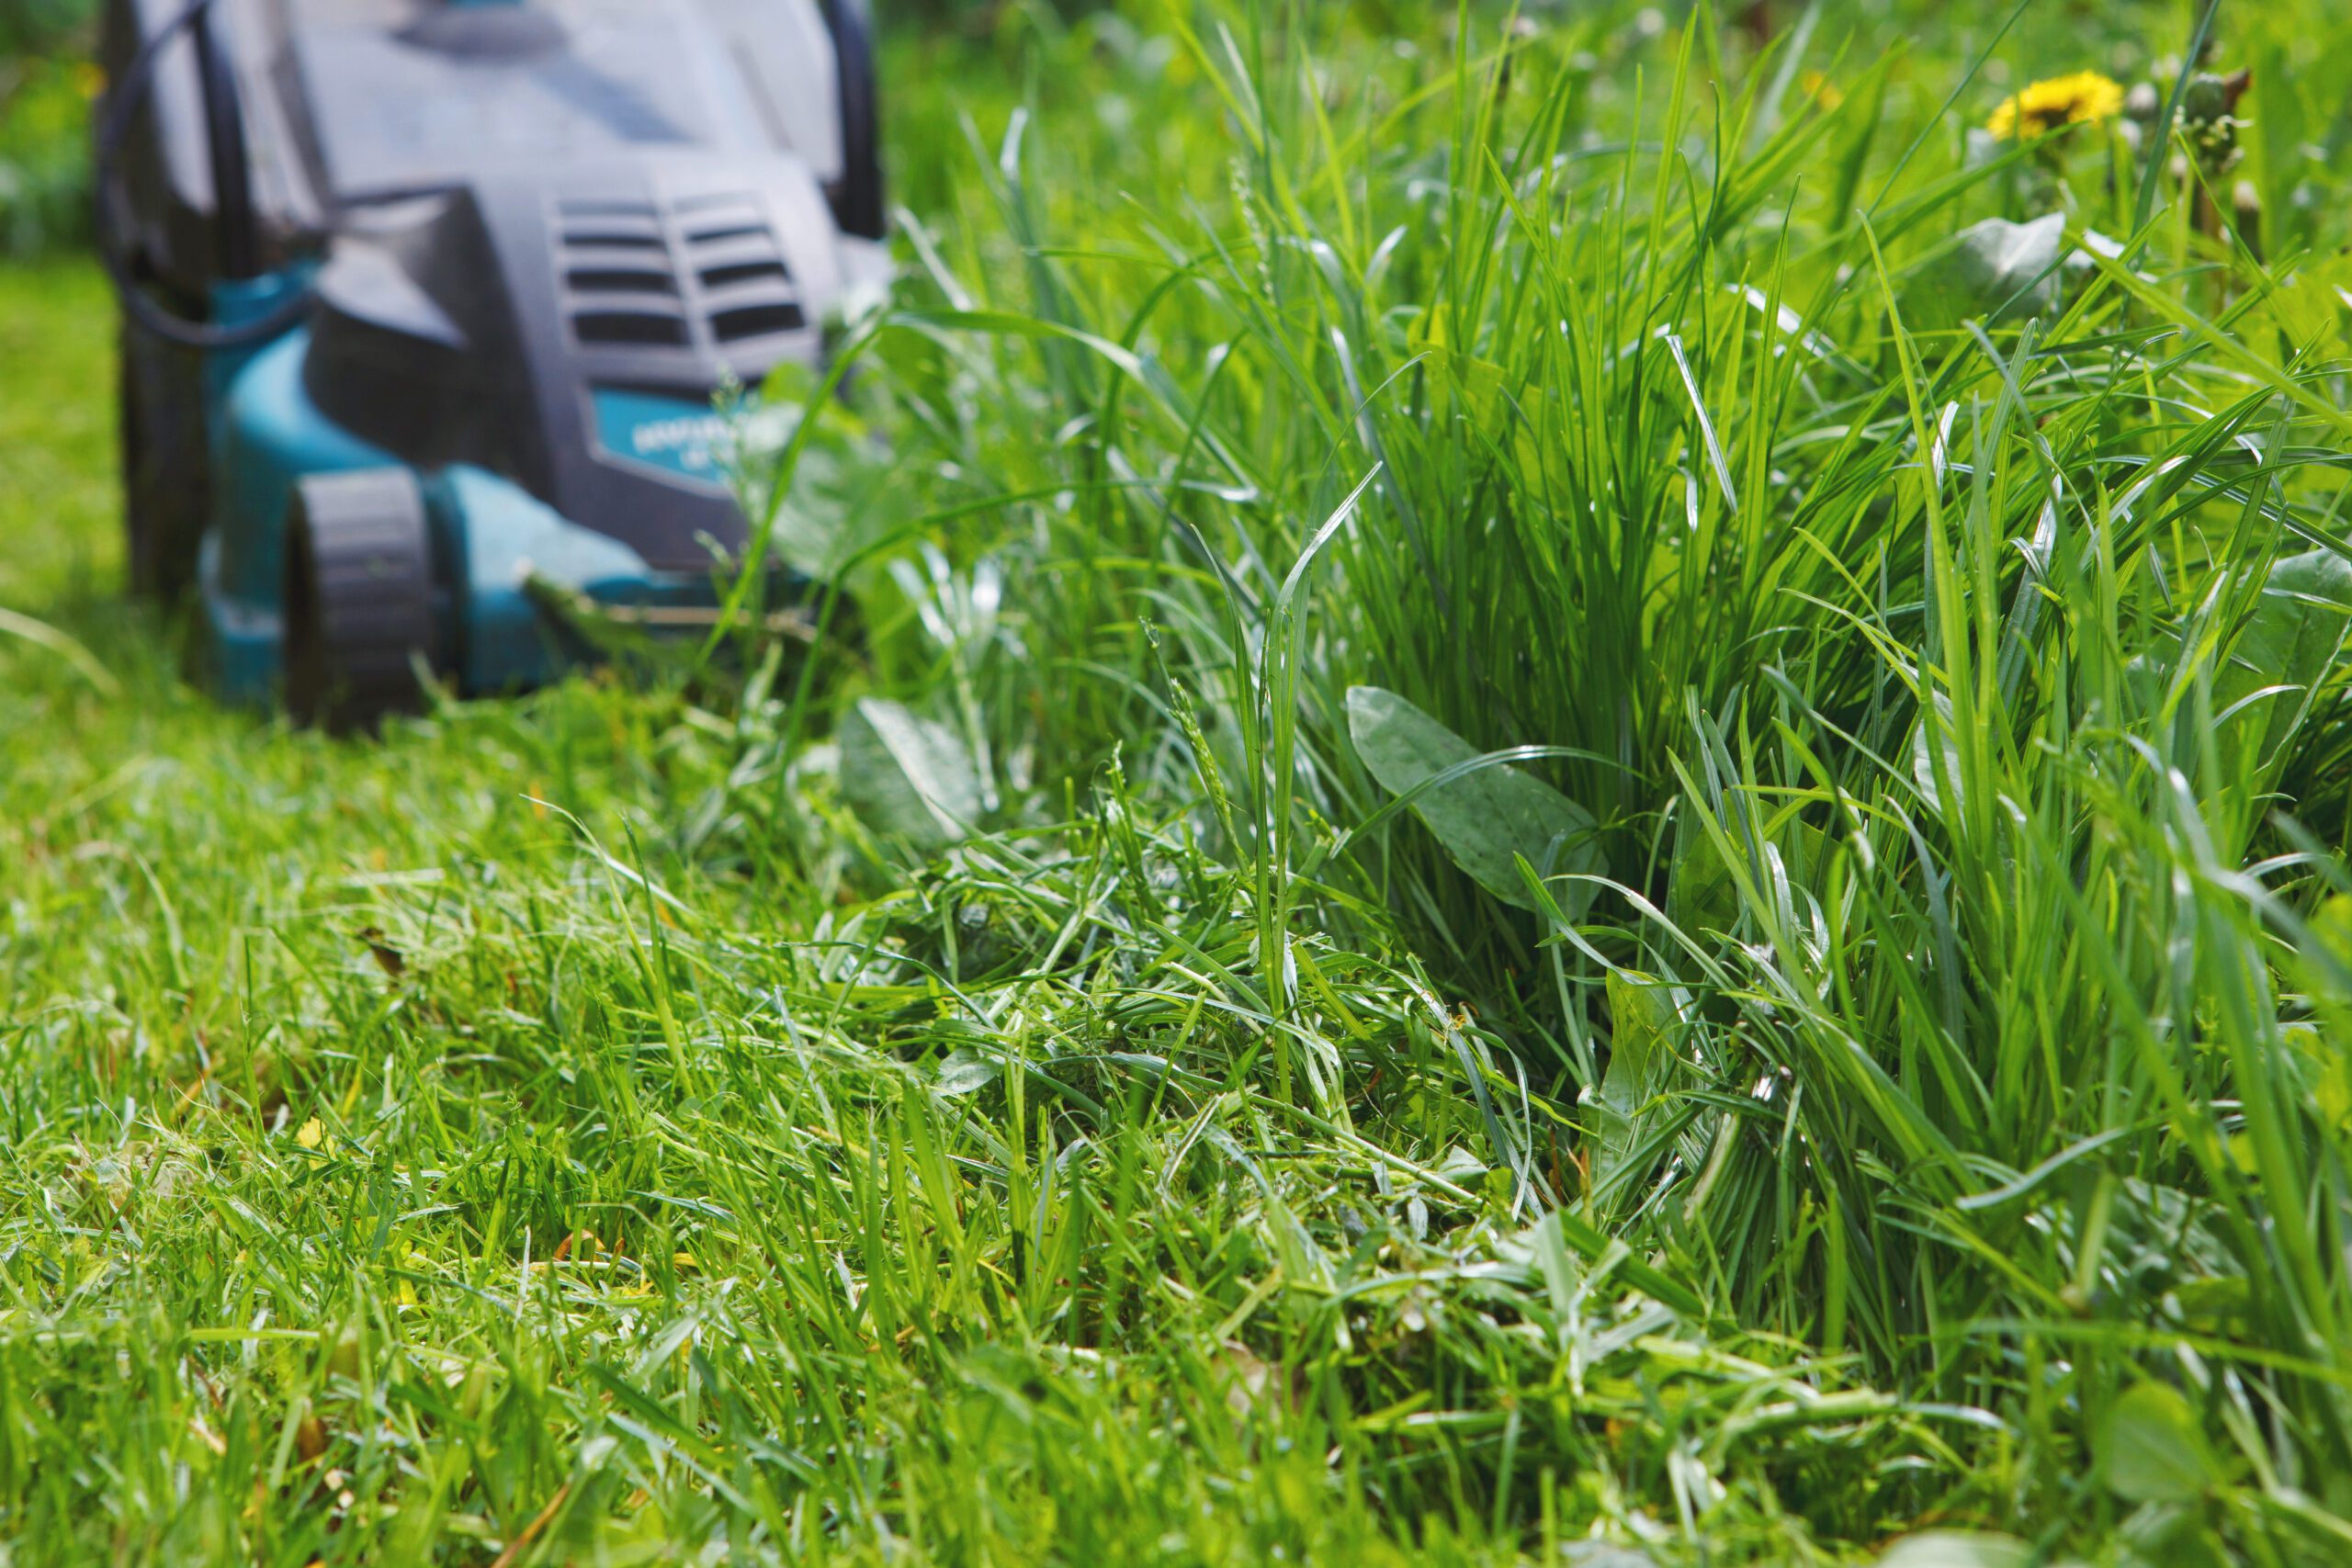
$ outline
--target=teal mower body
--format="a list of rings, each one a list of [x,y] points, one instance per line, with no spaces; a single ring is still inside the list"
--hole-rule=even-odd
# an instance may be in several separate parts
[[[744,563],[752,531],[729,487],[735,430],[713,399],[821,354],[824,319],[843,293],[882,274],[882,203],[864,11],[854,0],[112,0],[105,37],[111,87],[98,117],[101,251],[123,304],[121,417],[130,574],[141,591],[198,604],[201,673],[224,698],[287,702],[303,718],[347,726],[417,705],[429,679],[470,694],[525,689],[589,653],[577,615],[604,608],[667,626],[706,623]],[[766,562],[770,602],[797,586]]]

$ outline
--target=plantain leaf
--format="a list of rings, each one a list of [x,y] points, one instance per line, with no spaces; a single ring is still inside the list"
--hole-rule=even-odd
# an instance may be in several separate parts
[[[1910,1536],[1895,1543],[1879,1561],[1878,1568],[2024,1568],[2034,1558],[2024,1542],[2005,1535],[1954,1531],[1931,1531]]]
[[[1595,824],[1589,813],[1555,789],[1506,764],[1487,765],[1432,784],[1445,772],[1476,761],[1482,754],[1445,726],[1395,693],[1360,685],[1348,691],[1347,705],[1351,738],[1365,766],[1390,794],[1405,797],[1457,865],[1498,897],[1524,909],[1536,907],[1516,869],[1517,856],[1548,874],[1598,872],[1602,863],[1592,840]],[[1594,889],[1589,882],[1563,884],[1559,901],[1572,919],[1589,908]]]
[[[1739,913],[1739,892],[1728,867],[1707,832],[1695,823],[1685,819],[1680,825],[1670,866],[1667,908],[1668,915],[1684,933],[1694,936],[1705,931],[1731,931]]]
[[[981,781],[967,749],[953,730],[886,699],[865,698],[857,702],[840,730],[840,780],[843,796],[861,820],[877,833],[928,853],[963,839],[984,808]]]
[[[939,1063],[937,1087],[942,1095],[952,1097],[970,1094],[997,1080],[1001,1074],[999,1064],[966,1049],[957,1049]]]
[[[1612,1024],[1610,1061],[1603,1076],[1598,1110],[1599,1128],[1591,1156],[1590,1185],[1598,1192],[1621,1177],[1634,1158],[1647,1121],[1647,1109],[1664,1087],[1671,1065],[1672,1032],[1679,1018],[1668,987],[1648,977],[1611,972],[1605,981]]]
[[[2352,614],[2352,564],[2332,551],[2317,550],[2279,559],[2272,568],[2259,602],[2233,646],[2227,663],[2216,673],[2213,694],[2216,712],[2267,686],[2290,688],[2266,698],[2251,732],[2259,739],[2257,756],[2267,757],[2290,733],[2306,690],[2326,675],[2343,646]]]
[[[2135,1503],[2182,1504],[2194,1502],[2223,1479],[2186,1396],[2167,1384],[2147,1381],[2124,1393],[2110,1407],[2099,1431],[2099,1455],[2109,1487],[2122,1498]]]
[[[2054,212],[2022,224],[1993,217],[1962,230],[1949,247],[1913,270],[1904,283],[1902,303],[1905,327],[1915,331],[1944,331],[1972,318],[1989,317],[1997,323],[2047,313],[2057,302],[2062,280],[2058,269],[2064,228],[2064,215]]]

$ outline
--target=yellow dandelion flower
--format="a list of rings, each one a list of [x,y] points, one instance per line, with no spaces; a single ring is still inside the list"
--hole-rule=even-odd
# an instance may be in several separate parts
[[[2120,85],[2098,72],[2085,71],[2032,84],[1997,107],[1986,126],[1996,137],[2033,139],[2063,126],[2078,123],[2095,123],[2111,118],[2121,110],[2126,96]]]
[[[1799,75],[1799,86],[1808,98],[1824,110],[1834,110],[1843,102],[1843,96],[1840,90],[1818,71],[1805,70]]]

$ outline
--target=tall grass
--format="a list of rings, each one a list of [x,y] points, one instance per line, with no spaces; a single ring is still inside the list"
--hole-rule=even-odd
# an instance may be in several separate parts
[[[1171,55],[1104,24],[1121,180],[1019,115],[978,163],[994,205],[917,243],[926,266],[887,378],[906,468],[933,476],[933,506],[993,509],[1004,525],[976,541],[1016,586],[991,670],[992,746],[1066,773],[1112,751],[1227,865],[1255,942],[1232,976],[1265,1010],[1261,1081],[1282,1100],[1372,1114],[1432,1087],[1372,1052],[1294,1076],[1289,1042],[1341,1032],[1350,1009],[1292,954],[1292,932],[1317,930],[1476,1005],[1461,1023],[1489,1164],[1609,1247],[1650,1258],[1704,1303],[1695,1319],[1784,1339],[1951,1414],[1974,1479],[1898,1467],[1879,1497],[1897,1513],[1958,1507],[2077,1538],[2322,1561],[2346,1540],[2342,1163],[2339,856],[2300,822],[2341,826],[2340,652],[2352,594],[2342,512],[2342,340],[2326,264],[2290,248],[2308,209],[2214,221],[2194,186],[2233,176],[2184,155],[2185,178],[2110,125],[2038,147],[1970,142],[1952,107],[1998,99],[1972,70],[2049,45],[2046,16],[1957,40],[1937,67],[1827,50],[1818,14],[1753,58],[1699,15],[1646,48],[1647,20],[1555,17],[1528,37],[1464,9],[1444,51],[1387,61],[1329,19],[1244,6],[1170,12]],[[1481,890],[1367,773],[1350,741],[1344,694],[1360,682],[1396,690],[1481,747],[1505,748],[1594,814],[1596,870],[1532,883],[1532,916]],[[1972,221],[2064,214],[2065,243],[2020,272],[1971,277]],[[2219,48],[2276,62],[2334,23],[2224,17]],[[2138,62],[2187,42],[2189,19],[2132,12]],[[2248,169],[2290,163],[2256,105]],[[2151,1444],[2175,1463],[2154,1485],[2134,1465]]]

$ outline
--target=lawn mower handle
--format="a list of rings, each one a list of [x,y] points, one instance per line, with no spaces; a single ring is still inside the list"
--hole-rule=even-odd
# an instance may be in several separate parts
[[[252,276],[254,265],[250,201],[246,187],[242,124],[232,82],[209,42],[204,23],[214,0],[189,0],[141,44],[120,79],[109,86],[96,139],[94,178],[94,247],[127,315],[141,329],[170,343],[200,351],[252,347],[279,335],[300,321],[311,304],[308,288],[296,288],[271,308],[249,319],[221,325],[175,315],[140,287],[115,222],[118,196],[114,175],[134,116],[147,96],[162,51],[183,31],[195,28],[205,109],[208,149],[223,217],[220,264],[225,277]]]

